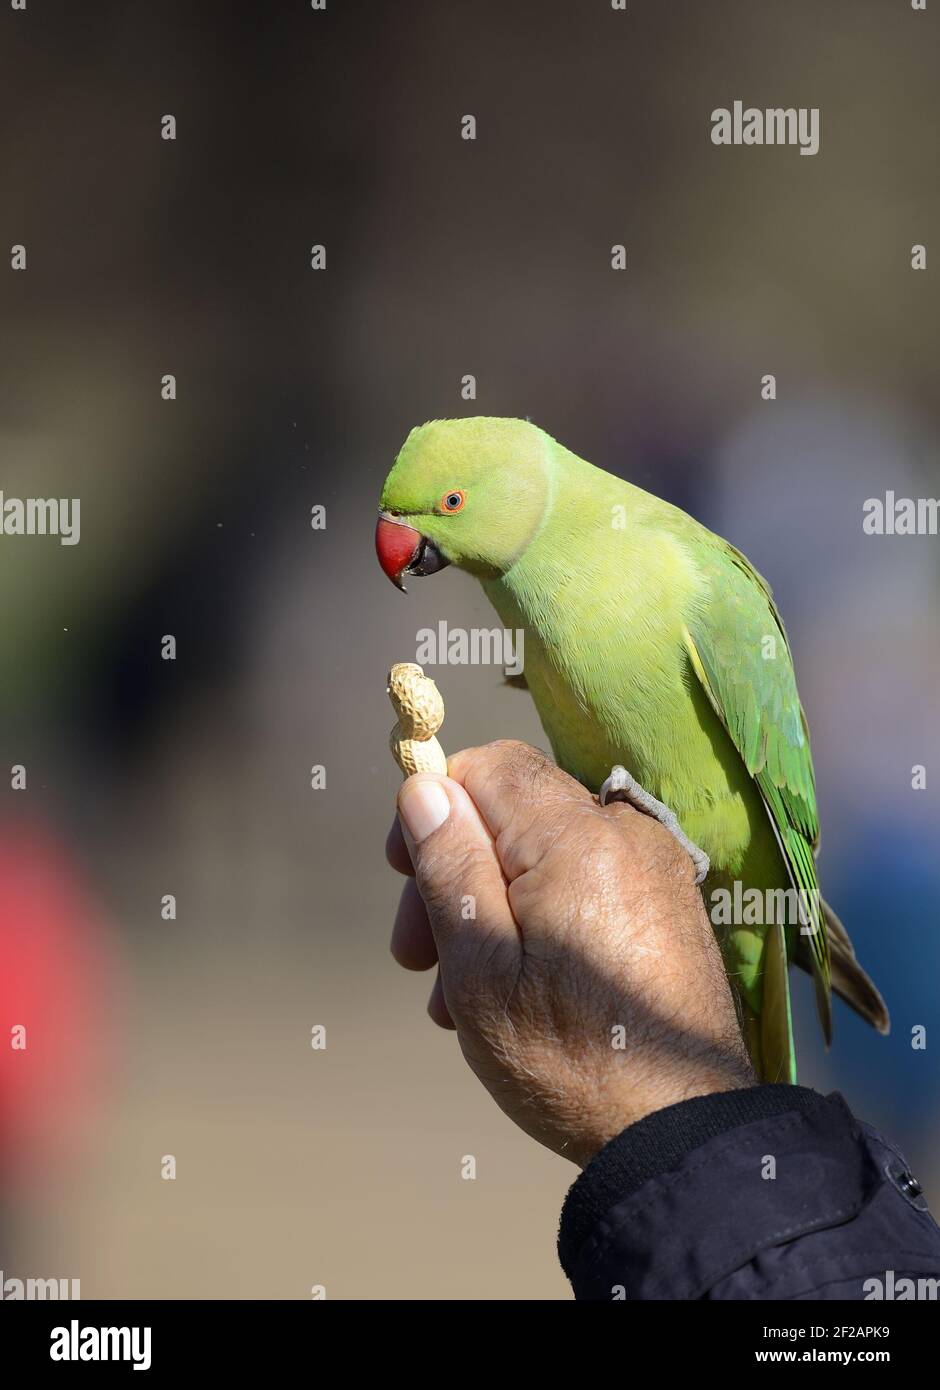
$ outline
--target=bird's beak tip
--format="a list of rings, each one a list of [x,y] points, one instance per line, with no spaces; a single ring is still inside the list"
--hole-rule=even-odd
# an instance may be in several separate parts
[[[404,523],[391,518],[388,514],[380,513],[376,524],[375,539],[376,554],[383,572],[400,591],[406,592],[402,574],[419,553],[423,541],[420,533]]]

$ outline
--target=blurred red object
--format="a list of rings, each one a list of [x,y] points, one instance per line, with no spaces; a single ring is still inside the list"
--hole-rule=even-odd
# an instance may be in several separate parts
[[[0,1171],[21,1181],[40,1176],[53,1163],[69,1157],[80,1129],[95,1115],[102,1094],[107,1058],[111,1055],[113,946],[79,869],[68,850],[41,827],[0,823]]]

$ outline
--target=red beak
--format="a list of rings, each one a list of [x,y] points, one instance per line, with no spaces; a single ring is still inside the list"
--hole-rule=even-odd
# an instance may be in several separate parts
[[[401,590],[406,590],[401,575],[418,555],[422,542],[422,535],[413,528],[403,523],[391,521],[387,517],[380,515],[377,522],[375,536],[376,553],[381,567],[390,580]]]

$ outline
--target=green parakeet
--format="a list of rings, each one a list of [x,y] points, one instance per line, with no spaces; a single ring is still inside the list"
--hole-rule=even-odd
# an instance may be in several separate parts
[[[703,890],[737,1002],[747,1045],[758,1074],[767,1081],[796,1081],[787,966],[793,959],[813,974],[819,1018],[828,1044],[831,1034],[831,987],[882,1033],[889,1028],[884,1002],[858,963],[845,929],[818,894],[815,854],[819,836],[810,743],[785,633],[768,585],[739,551],[677,508],[580,458],[530,422],[512,419],[473,418],[430,422],[411,431],[382,489],[376,544],[382,568],[401,588],[403,574],[426,574],[452,563],[478,578],[506,629],[524,629],[524,675],[558,764],[595,793],[618,764],[677,817],[682,831],[711,861]]]

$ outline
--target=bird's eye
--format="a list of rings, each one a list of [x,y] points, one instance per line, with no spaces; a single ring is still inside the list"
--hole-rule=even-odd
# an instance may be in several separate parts
[[[442,500],[441,505],[444,511],[453,513],[461,510],[465,504],[466,498],[465,493],[460,490],[455,490],[445,495]]]

